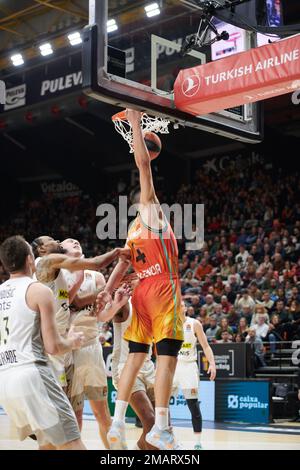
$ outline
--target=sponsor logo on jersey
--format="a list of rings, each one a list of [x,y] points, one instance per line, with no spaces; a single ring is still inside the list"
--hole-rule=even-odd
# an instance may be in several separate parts
[[[153,265],[148,268],[137,273],[139,279],[144,279],[150,277],[152,277],[158,275],[162,273],[162,269],[159,263],[155,264],[157,265]]]
[[[65,300],[69,298],[69,294],[67,290],[61,289],[59,289],[58,294],[58,299],[61,300]]]
[[[192,347],[192,343],[183,343],[182,348],[185,349],[191,349]]]

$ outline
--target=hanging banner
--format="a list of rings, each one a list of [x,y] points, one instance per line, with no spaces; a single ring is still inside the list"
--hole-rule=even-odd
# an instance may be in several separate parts
[[[45,102],[50,99],[60,97],[66,95],[82,88],[81,54],[77,53],[65,58],[60,58],[54,61],[23,72],[14,74],[2,80],[6,87],[6,94],[5,99],[0,100],[0,113],[19,109],[20,108]]]
[[[203,115],[246,104],[252,103],[288,93],[291,93],[300,87],[300,34],[290,38],[228,57],[190,69],[181,70],[175,84],[175,104],[178,109],[196,116]]]

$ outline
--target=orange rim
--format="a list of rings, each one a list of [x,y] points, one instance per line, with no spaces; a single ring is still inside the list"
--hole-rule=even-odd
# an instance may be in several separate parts
[[[126,110],[124,110],[112,116],[112,121],[114,121],[114,122],[119,120],[120,121],[128,121],[126,113]],[[146,113],[142,113],[143,115]]]
[[[126,110],[124,110],[112,116],[112,121],[124,120],[127,121]]]

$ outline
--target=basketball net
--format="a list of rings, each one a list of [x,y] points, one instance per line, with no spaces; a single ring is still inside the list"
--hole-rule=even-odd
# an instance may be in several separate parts
[[[111,118],[115,126],[116,131],[121,135],[128,144],[130,148],[130,153],[134,153],[133,138],[133,134],[132,127],[126,116],[126,111],[122,111]],[[143,112],[141,120],[141,128],[143,133],[150,132],[158,133],[163,134],[168,134],[169,130],[168,128],[170,121],[164,118],[158,117],[152,117]]]

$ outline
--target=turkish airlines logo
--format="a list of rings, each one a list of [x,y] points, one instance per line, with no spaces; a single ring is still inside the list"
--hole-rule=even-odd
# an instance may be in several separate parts
[[[198,92],[201,86],[201,78],[197,75],[193,75],[185,79],[182,85],[182,90],[183,94],[187,97],[191,97],[195,96]]]

